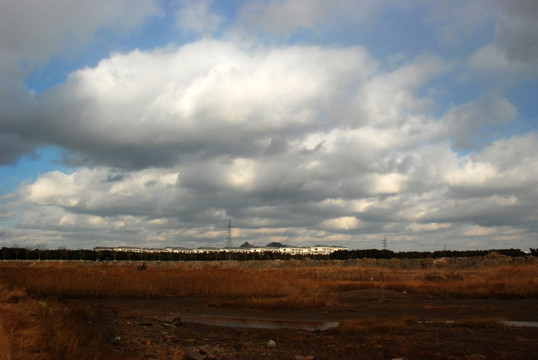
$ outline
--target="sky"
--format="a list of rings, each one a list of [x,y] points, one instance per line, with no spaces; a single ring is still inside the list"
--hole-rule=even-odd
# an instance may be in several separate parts
[[[225,247],[229,219],[235,247],[246,241],[259,247],[273,241],[300,246],[326,244],[358,249],[381,248],[386,237],[388,250],[401,251],[459,250],[538,247],[538,1],[532,0],[243,0],[239,1],[133,0],[0,0],[0,246],[89,248],[97,246],[189,247]]]

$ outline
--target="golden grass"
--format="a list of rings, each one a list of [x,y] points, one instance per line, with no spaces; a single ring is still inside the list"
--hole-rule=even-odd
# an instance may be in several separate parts
[[[451,297],[516,298],[538,297],[538,262],[534,261],[529,263],[492,265],[457,270],[433,268],[417,269],[402,269],[374,266],[369,267],[347,266],[333,262],[328,265],[321,263],[316,266],[303,266],[299,263],[285,267],[275,267],[253,268],[247,263],[230,262],[214,263],[171,263],[149,264],[147,271],[136,271],[136,264],[122,263],[88,263],[68,262],[0,263],[0,282],[12,288],[20,288],[35,296],[49,296],[73,298],[150,298],[171,296],[207,298],[219,298],[231,304],[259,307],[298,308],[323,306],[334,300],[331,296],[342,292],[361,289],[388,289],[418,294]]]
[[[304,269],[300,277],[317,279],[323,283],[325,287],[337,291],[347,291],[363,289],[388,289],[417,294],[464,298],[533,298],[538,297],[538,263],[533,262],[526,264],[487,266],[478,268],[457,270],[432,268],[413,270],[408,270],[384,268],[357,268],[353,267],[321,269]]]
[[[56,263],[34,263],[30,265],[18,263],[1,264],[0,281],[10,285],[23,288],[35,296],[49,296],[75,298],[150,298],[170,296],[231,299],[230,303],[237,303],[237,299],[254,307],[266,307],[273,303],[275,307],[298,307],[323,305],[324,299],[322,285],[314,279],[298,278],[293,273],[272,269],[251,269],[235,266],[216,266],[212,264],[197,266],[180,263],[169,265],[154,266],[150,265],[146,271],[137,271],[136,266],[127,264],[96,264],[90,265],[66,262]]]

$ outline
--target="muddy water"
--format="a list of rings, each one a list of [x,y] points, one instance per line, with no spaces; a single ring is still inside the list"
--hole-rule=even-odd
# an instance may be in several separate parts
[[[195,323],[216,326],[250,328],[277,329],[285,328],[294,329],[300,329],[310,331],[325,330],[339,326],[339,322],[335,321],[314,321],[294,320],[272,319],[251,318],[205,315],[184,314],[179,316],[172,316],[158,317],[159,320],[168,321],[175,321],[179,318],[182,323]]]
[[[499,323],[506,326],[517,327],[538,327],[538,322],[530,321],[499,321]],[[448,320],[444,321],[418,321],[418,323],[427,324],[441,323],[448,324],[453,324],[458,323],[458,321],[452,320]]]
[[[164,316],[156,316],[157,320],[168,322],[194,323],[214,326],[247,328],[276,329],[286,328],[291,329],[298,329],[310,331],[323,331],[328,329],[338,327],[339,321],[317,321],[295,320],[273,319],[254,318],[210,315],[192,314],[175,315],[171,314]],[[538,322],[528,321],[500,321],[500,323],[506,326],[517,327],[538,327]],[[452,324],[458,322],[453,320],[445,321],[418,321],[418,323],[441,323]]]
[[[504,325],[508,326],[519,327],[538,327],[538,322],[526,321],[504,321]]]

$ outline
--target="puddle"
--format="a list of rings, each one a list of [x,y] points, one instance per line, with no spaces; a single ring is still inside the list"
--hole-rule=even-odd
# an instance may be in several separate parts
[[[504,324],[508,326],[521,327],[538,327],[538,322],[526,321],[504,321]]]
[[[505,326],[520,327],[538,327],[538,322],[528,321],[501,321],[498,323],[505,325]],[[441,323],[450,324],[457,323],[457,321],[452,320],[448,320],[446,321],[418,321],[418,323],[427,324]]]
[[[182,323],[192,323],[216,326],[227,327],[252,328],[267,329],[280,329],[284,328],[293,329],[298,329],[310,331],[325,330],[339,326],[339,322],[333,321],[311,321],[293,320],[271,319],[249,318],[229,317],[206,315],[197,315],[185,314],[178,317],[180,317]],[[172,321],[179,316],[173,316],[158,317],[159,320],[166,321]]]

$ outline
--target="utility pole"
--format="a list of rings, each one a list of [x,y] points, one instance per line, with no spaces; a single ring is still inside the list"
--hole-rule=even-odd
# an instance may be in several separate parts
[[[232,233],[231,220],[229,220],[227,232],[226,242],[226,246],[231,248],[232,246]]]

